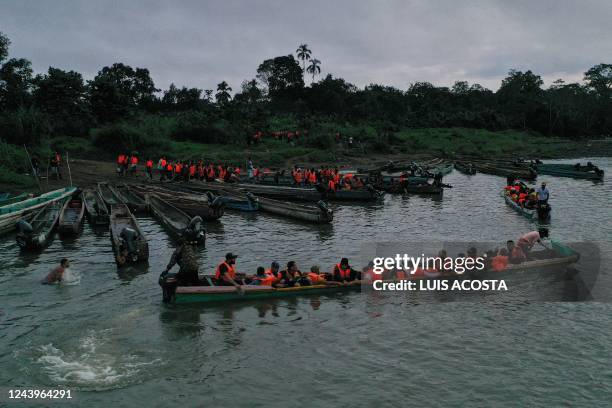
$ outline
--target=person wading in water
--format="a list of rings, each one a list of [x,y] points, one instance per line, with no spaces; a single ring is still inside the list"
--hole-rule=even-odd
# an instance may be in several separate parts
[[[195,232],[190,229],[186,229],[181,240],[180,246],[176,248],[172,255],[171,259],[162,275],[163,276],[167,275],[170,270],[178,263],[180,269],[176,277],[178,282],[178,286],[199,286],[200,284],[198,272],[199,267],[197,261],[196,247],[197,245],[197,238]]]

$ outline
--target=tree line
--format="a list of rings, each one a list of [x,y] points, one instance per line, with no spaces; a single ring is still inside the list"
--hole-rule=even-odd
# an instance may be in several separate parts
[[[599,64],[585,71],[583,83],[566,83],[561,78],[545,89],[541,77],[531,71],[510,70],[496,92],[480,85],[458,80],[452,87],[439,87],[427,82],[412,83],[404,90],[389,86],[373,84],[361,88],[330,74],[317,81],[315,77],[321,73],[321,61],[315,58],[306,44],[301,44],[293,54],[279,56],[264,60],[257,68],[255,77],[244,81],[235,93],[226,81],[221,81],[215,89],[178,87],[172,83],[166,90],[157,89],[147,68],[134,68],[122,63],[116,63],[102,68],[92,80],[85,80],[80,73],[51,67],[44,73],[34,74],[29,59],[9,57],[10,40],[0,32],[0,137],[9,142],[36,144],[48,136],[89,137],[95,129],[112,128],[106,135],[117,131],[117,126],[152,117],[178,118],[172,134],[175,139],[211,143],[241,143],[245,136],[256,131],[273,131],[279,117],[291,116],[305,129],[319,121],[367,123],[386,134],[402,128],[453,127],[481,128],[490,130],[519,129],[535,131],[545,135],[577,138],[598,137],[612,132],[612,64]],[[306,85],[307,73],[311,83]]]

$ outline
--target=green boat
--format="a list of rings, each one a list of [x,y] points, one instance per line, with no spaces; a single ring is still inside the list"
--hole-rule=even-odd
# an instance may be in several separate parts
[[[174,296],[173,303],[201,303],[265,299],[283,298],[301,295],[314,295],[331,294],[341,292],[361,291],[361,281],[356,281],[352,284],[348,285],[319,285],[285,288],[275,288],[268,286],[244,285],[244,295],[237,293],[235,288],[230,286],[197,286],[177,287]]]
[[[8,193],[4,193],[4,194],[0,199],[0,206],[4,206],[12,204],[17,203],[31,197],[32,195],[27,193],[23,193],[16,196],[12,196]]]
[[[537,164],[537,170],[539,174],[543,174],[561,177],[565,177],[596,180],[603,180],[604,176],[604,171],[593,165],[589,165],[583,166],[579,163],[574,165],[570,164]]]
[[[23,218],[30,218],[36,211],[40,209],[48,203],[60,200],[72,195],[76,191],[76,187],[68,187],[48,192],[36,197],[23,200],[16,203],[0,206],[0,234],[7,233],[15,230],[15,226],[16,222]]]

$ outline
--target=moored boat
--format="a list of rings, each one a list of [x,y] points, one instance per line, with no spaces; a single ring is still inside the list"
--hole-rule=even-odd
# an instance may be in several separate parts
[[[224,216],[225,206],[220,198],[209,192],[205,194],[200,194],[172,191],[160,188],[156,188],[149,186],[145,187],[139,186],[133,186],[134,192],[144,197],[147,192],[151,192],[159,196],[172,205],[178,208],[192,217],[198,216],[207,221],[216,220]]]
[[[482,173],[501,176],[504,177],[510,177],[523,179],[528,180],[533,180],[537,178],[537,171],[532,168],[518,167],[519,166],[514,167],[507,165],[503,167],[499,165],[484,163],[475,162],[474,166],[476,170]]]
[[[114,193],[112,189],[107,182],[99,182],[97,185],[98,189],[98,193],[104,202],[109,208],[114,205],[121,204],[123,203],[121,199]]]
[[[130,190],[130,188],[126,185],[109,186],[109,188],[113,193],[113,194],[121,200],[125,204],[129,207],[132,212],[140,213],[148,211],[148,206],[146,202],[139,196]]]
[[[125,204],[115,204],[111,207],[110,224],[110,231],[111,239],[115,253],[115,260],[119,267],[125,264],[141,262],[148,260],[149,252],[148,244],[145,237],[140,228],[136,219]]]
[[[7,233],[15,230],[15,225],[20,219],[29,218],[34,215],[35,212],[50,202],[61,200],[73,194],[77,190],[73,186],[51,191],[40,195],[36,197],[26,199],[16,203],[0,206],[0,234]]]
[[[93,225],[108,225],[110,221],[109,220],[109,214],[108,209],[97,191],[88,189],[83,191],[82,195],[88,218]]]
[[[263,211],[272,213],[312,223],[330,223],[333,219],[333,210],[330,209],[325,202],[319,201],[316,206],[308,205],[298,204],[261,197],[257,197],[260,209]]]
[[[0,199],[0,206],[4,206],[22,201],[32,197],[32,195],[27,193],[22,193],[15,196],[12,196],[8,193],[2,193],[4,194]]]
[[[201,225],[202,218],[198,216],[191,217],[178,208],[154,194],[147,194],[145,198],[152,214],[168,231],[174,238],[180,238],[184,237],[185,232],[188,228],[192,230],[192,235],[199,245],[205,245],[206,233],[204,229]]]
[[[472,175],[476,174],[477,171],[473,164],[468,162],[455,162],[454,165],[455,169],[456,169],[460,172],[468,175]]]
[[[603,180],[604,176],[604,171],[595,166],[590,163],[585,166],[583,166],[578,163],[574,165],[570,164],[546,164],[537,164],[537,170],[539,174],[543,174],[561,177],[565,177],[596,180]]]
[[[42,250],[50,243],[58,223],[59,217],[64,204],[64,199],[49,202],[39,210],[31,221],[20,220],[17,224],[17,234],[16,239],[17,243],[22,249],[33,250]]]
[[[85,208],[84,202],[81,194],[74,196],[66,201],[61,211],[58,222],[58,230],[60,234],[67,235],[78,235],[81,229]]]

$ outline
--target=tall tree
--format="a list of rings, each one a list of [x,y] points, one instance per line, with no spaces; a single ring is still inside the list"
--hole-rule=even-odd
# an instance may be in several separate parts
[[[311,60],[310,64],[307,69],[307,72],[312,74],[312,82],[314,82],[315,75],[316,75],[320,74],[321,70],[320,66],[322,62],[315,58]]]
[[[231,99],[231,94],[229,93],[233,90],[232,89],[228,84],[226,81],[223,81],[217,85],[217,91],[215,95],[216,102],[220,105],[225,105],[229,103]]]
[[[507,113],[512,119],[511,125],[515,126],[519,125],[526,129],[530,120],[535,118],[538,109],[542,104],[542,97],[543,93],[542,89],[543,81],[540,76],[535,74],[529,70],[525,72],[514,70],[510,70],[508,77],[502,80],[501,86],[497,92],[497,95],[500,105],[504,107]]]
[[[134,69],[126,64],[116,63],[109,67],[104,67],[90,83],[90,98],[93,112],[99,120],[103,122],[112,121],[131,114],[138,110],[147,108],[155,99],[154,93],[158,91],[155,87],[147,69],[139,68]]]
[[[285,56],[281,56],[266,60],[260,64],[257,70],[257,77],[265,86],[270,96],[274,97],[289,94],[297,95],[304,86],[304,82],[301,68],[292,54]]]
[[[12,58],[3,64],[0,70],[0,106],[8,110],[13,110],[29,106],[31,98],[32,78],[33,71],[29,60],[21,58],[20,59]]]
[[[302,70],[304,76],[305,74],[305,61],[310,59],[311,54],[311,50],[309,49],[308,48],[307,44],[300,44],[296,51],[297,56],[302,62]]]

